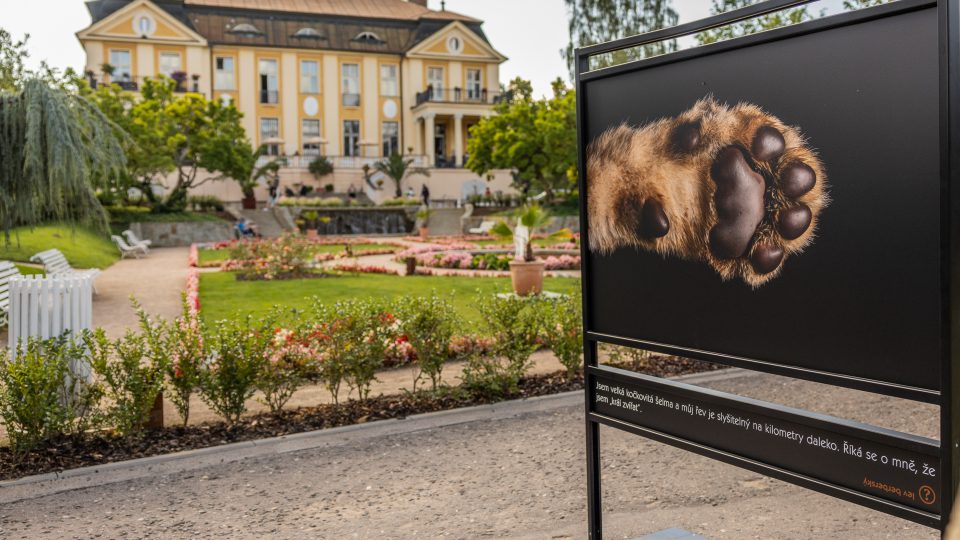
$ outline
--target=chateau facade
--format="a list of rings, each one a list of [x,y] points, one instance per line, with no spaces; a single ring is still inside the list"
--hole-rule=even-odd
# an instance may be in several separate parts
[[[413,179],[417,187],[426,182],[436,198],[460,199],[486,189],[509,190],[510,173],[502,170],[485,180],[463,169],[470,127],[493,112],[493,106],[500,98],[499,66],[505,59],[487,40],[479,20],[449,11],[428,9],[426,0],[88,0],[93,23],[76,34],[86,51],[86,73],[93,83],[114,83],[135,92],[144,79],[164,74],[178,81],[178,91],[195,92],[233,103],[243,114],[243,124],[253,145],[265,145],[269,154],[286,156],[288,165],[282,173],[283,184],[316,183],[305,169],[320,154],[333,161],[335,173],[320,182],[335,184],[337,190],[369,188],[361,169],[395,152],[413,157],[417,165],[431,168],[431,176]],[[222,185],[216,193],[229,200],[239,197],[238,190]],[[375,200],[385,194],[369,193]]]

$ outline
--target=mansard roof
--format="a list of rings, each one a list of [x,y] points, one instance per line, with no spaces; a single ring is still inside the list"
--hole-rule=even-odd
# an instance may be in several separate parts
[[[431,35],[457,20],[484,41],[488,41],[481,28],[482,21],[452,12],[431,10],[418,4],[401,0],[150,0],[156,5],[201,35],[212,45],[239,45],[402,54]],[[86,3],[94,24],[129,4],[132,0],[91,0]],[[354,39],[363,32],[374,32],[381,41]],[[253,26],[258,32],[236,30]]]

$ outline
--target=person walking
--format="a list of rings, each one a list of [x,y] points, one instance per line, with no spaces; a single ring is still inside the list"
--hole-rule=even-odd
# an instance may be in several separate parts
[[[421,196],[422,202],[424,206],[429,206],[430,195],[430,191],[426,184],[423,184],[421,191]]]

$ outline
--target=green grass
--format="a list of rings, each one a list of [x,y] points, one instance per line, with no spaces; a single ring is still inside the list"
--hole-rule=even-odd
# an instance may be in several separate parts
[[[208,263],[225,261],[230,258],[230,249],[221,249],[217,250],[207,249],[199,249],[199,262],[202,266]],[[353,246],[353,250],[355,254],[360,254],[366,251],[386,249],[401,249],[396,246],[384,244],[358,244]],[[313,250],[314,253],[340,253],[344,251],[344,244],[317,245]]]
[[[16,266],[20,273],[24,275],[39,274],[43,274],[43,269],[31,266],[27,266],[20,264],[14,266]]]
[[[200,275],[201,317],[209,321],[251,314],[256,317],[266,313],[275,305],[279,303],[288,308],[307,309],[315,295],[328,304],[351,297],[389,299],[427,295],[434,291],[443,294],[453,293],[454,308],[469,329],[479,323],[479,314],[475,307],[476,290],[486,295],[511,291],[510,278],[481,278],[434,276],[405,277],[371,274],[302,280],[268,281],[236,281],[231,273],[213,272]],[[576,278],[545,278],[544,289],[561,293],[572,293],[581,284]]]
[[[80,228],[72,229],[67,226],[48,225],[32,228],[19,228],[12,232],[9,244],[3,244],[0,239],[0,260],[8,260],[26,262],[33,254],[52,248],[58,248],[74,268],[106,268],[121,258],[119,251],[106,235]]]

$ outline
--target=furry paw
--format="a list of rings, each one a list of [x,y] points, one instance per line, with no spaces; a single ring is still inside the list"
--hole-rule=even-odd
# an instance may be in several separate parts
[[[725,279],[740,278],[755,288],[777,276],[789,256],[799,253],[812,242],[817,216],[827,203],[825,170],[814,152],[808,147],[797,129],[786,125],[754,105],[740,104],[731,108],[706,98],[676,118],[660,120],[639,128],[619,126],[604,133],[588,147],[588,204],[590,248],[604,253],[625,245],[706,262]]]

